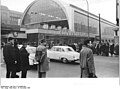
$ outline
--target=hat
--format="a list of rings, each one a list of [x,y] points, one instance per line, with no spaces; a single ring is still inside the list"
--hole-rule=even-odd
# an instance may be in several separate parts
[[[44,39],[42,39],[41,42],[42,43],[46,42],[46,40]]]
[[[84,45],[87,45],[88,44],[90,40],[88,39],[84,41]]]
[[[9,37],[8,40],[9,41],[15,39],[13,37]]]

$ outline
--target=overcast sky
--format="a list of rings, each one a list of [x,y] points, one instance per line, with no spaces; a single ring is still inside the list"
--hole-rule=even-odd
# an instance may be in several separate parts
[[[97,15],[100,13],[101,15],[101,17],[114,23],[116,23],[116,0],[88,0],[89,4],[89,11],[94,14]],[[31,2],[35,0],[1,0],[1,4],[7,6],[10,10],[21,11],[19,12],[24,12],[24,11]],[[87,5],[86,0],[61,0],[68,3],[71,3],[85,10],[87,10]]]

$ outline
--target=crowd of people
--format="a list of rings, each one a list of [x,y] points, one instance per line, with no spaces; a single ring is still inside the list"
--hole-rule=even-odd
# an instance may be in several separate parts
[[[95,42],[97,43],[90,41],[92,40],[86,40],[82,43],[77,43],[69,44],[68,46],[72,47],[74,50],[80,53],[80,61],[81,73],[81,77],[97,77],[95,72],[94,59],[93,54],[101,55],[103,56],[107,56],[111,55],[111,56],[115,55],[119,55],[119,46],[118,44],[110,43],[103,43]],[[4,44],[3,48],[3,52],[4,60],[6,64],[6,78],[16,78],[20,77],[20,76],[16,75],[18,74],[16,73],[21,71],[21,77],[22,78],[26,78],[27,76],[27,70],[29,70],[29,54],[26,48],[28,44],[27,42],[23,42],[22,45],[23,45],[19,50],[18,47],[18,43],[14,38],[10,37],[8,39],[8,43]],[[50,60],[47,57],[47,49],[55,45],[53,43],[48,45],[45,39],[43,39],[37,47],[36,45],[36,51],[35,58],[37,62],[38,60],[38,76],[39,78],[43,78],[46,77],[46,73],[49,69],[49,64]],[[63,44],[66,45],[68,44]]]
[[[92,49],[94,53],[95,54],[103,56],[110,56],[117,55],[118,57],[119,53],[119,45],[118,44],[110,43],[106,42],[108,43],[98,43],[93,46],[94,47],[91,46]]]
[[[118,44],[114,44],[113,42],[110,43],[106,42],[108,43],[104,42],[106,43],[102,42],[103,43],[95,42],[97,43],[93,42],[90,41],[89,44],[88,44],[91,49],[92,49],[94,55],[95,54],[103,56],[110,56],[117,55],[118,57],[119,53],[119,45]],[[68,46],[72,47],[75,51],[79,52],[81,50],[82,46],[83,43],[75,43],[68,45]]]

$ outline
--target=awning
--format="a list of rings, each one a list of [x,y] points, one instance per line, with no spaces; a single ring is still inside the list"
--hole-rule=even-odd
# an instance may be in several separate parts
[[[14,33],[11,33],[7,34],[1,35],[2,38],[7,38],[11,37],[16,38],[27,39],[27,34],[25,33],[17,33],[17,35],[14,35]]]

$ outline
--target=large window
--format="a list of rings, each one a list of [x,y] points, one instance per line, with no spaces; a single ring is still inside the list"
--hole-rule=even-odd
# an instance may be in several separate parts
[[[88,17],[85,15],[81,13],[75,11],[74,14],[74,28],[76,32],[81,32],[88,33]],[[94,20],[96,19],[90,18],[89,19],[89,33],[98,34],[98,21]]]
[[[39,23],[53,21],[66,20],[67,19],[65,14],[61,7],[55,2],[51,0],[40,0],[38,1],[31,6],[30,9],[29,8],[25,16],[22,24],[24,25],[29,24]]]
[[[74,14],[74,28],[76,32],[79,32],[88,33],[88,19],[87,15],[86,15],[81,12],[79,12],[75,11]],[[110,38],[114,38],[113,24],[105,20],[101,19],[101,23],[100,21],[101,25],[101,37],[104,38],[105,37]],[[99,35],[99,18],[91,15],[89,15],[89,33],[95,34],[96,36]]]

